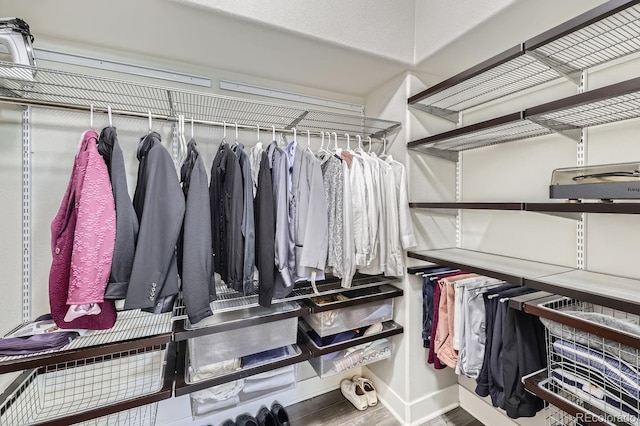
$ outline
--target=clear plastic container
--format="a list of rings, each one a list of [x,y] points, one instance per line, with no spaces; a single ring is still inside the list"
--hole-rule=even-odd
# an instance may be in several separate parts
[[[393,299],[387,299],[370,303],[311,314],[305,317],[306,322],[310,325],[319,336],[323,337],[358,328],[369,326],[374,324],[391,320],[393,317]]]
[[[367,343],[317,357],[308,360],[318,375],[322,378],[328,377],[350,369],[356,368],[382,360],[390,357],[393,350],[393,343],[388,339],[384,338]]]

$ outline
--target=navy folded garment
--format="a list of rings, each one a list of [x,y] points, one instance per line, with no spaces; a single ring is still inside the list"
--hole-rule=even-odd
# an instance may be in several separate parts
[[[264,363],[271,361],[275,359],[284,357],[289,354],[288,347],[284,346],[270,350],[246,356],[242,357],[242,366],[247,367],[253,365]]]
[[[61,331],[59,332],[54,332],[14,337],[9,337],[0,339],[0,356],[7,356],[30,355],[41,352],[46,351],[59,349],[70,343],[74,339],[80,335],[75,331]],[[45,314],[35,319],[34,322],[51,320],[51,314]]]

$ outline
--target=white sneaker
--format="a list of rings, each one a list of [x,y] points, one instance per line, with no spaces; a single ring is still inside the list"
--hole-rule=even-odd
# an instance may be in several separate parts
[[[352,382],[359,383],[365,392],[366,397],[368,406],[373,406],[377,405],[378,401],[377,397],[377,393],[372,383],[369,379],[363,377],[357,376],[352,377]]]
[[[341,380],[341,391],[344,397],[354,405],[359,411],[365,410],[368,406],[367,397],[365,392],[360,383],[352,381],[348,379]]]

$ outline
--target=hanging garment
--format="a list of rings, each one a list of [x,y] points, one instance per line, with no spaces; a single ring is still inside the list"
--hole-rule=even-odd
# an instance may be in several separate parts
[[[262,150],[257,181],[257,188],[254,207],[255,223],[255,247],[256,265],[259,275],[259,304],[268,308],[271,304],[275,288],[276,269],[275,254],[276,211],[275,206],[272,176],[272,171],[267,153]]]
[[[241,227],[244,205],[242,187],[242,175],[237,157],[226,142],[222,142],[214,159],[211,171],[210,196],[212,224],[212,235],[215,269],[220,275],[227,286],[237,291],[243,292],[242,280],[244,260],[244,252]]]
[[[142,137],[138,146],[137,157],[140,162],[133,202],[140,226],[138,236],[132,272],[125,302],[125,309],[134,309],[138,308],[156,313],[170,312],[179,289],[176,255],[176,247],[183,221],[185,206],[184,196],[178,180],[174,164],[169,153],[161,143],[160,135],[154,131]]]
[[[367,208],[367,197],[363,160],[352,154],[352,163],[350,171],[351,186],[352,198],[351,196],[354,242],[355,256],[354,261],[356,266],[367,266],[367,260],[370,256],[371,246],[369,232],[369,218]]]
[[[343,274],[343,206],[344,184],[344,172],[342,166],[342,161],[333,155],[328,155],[321,167],[323,175],[323,181],[328,210],[328,230],[329,236],[328,241],[327,272],[332,273],[335,277],[342,278]]]
[[[82,135],[80,148],[75,158],[70,179],[59,209],[51,225],[52,238],[51,242],[52,260],[49,278],[49,302],[52,316],[58,327],[65,329],[108,329],[114,325],[116,318],[114,302],[104,300],[105,289],[110,275],[116,232],[116,222],[115,205],[107,167],[97,150],[98,134],[93,130],[88,130]],[[80,316],[69,322],[64,320],[65,314],[82,305],[100,308],[96,314]]]
[[[181,168],[181,179],[185,202],[185,212],[181,237],[178,243],[178,256],[179,270],[181,277],[183,298],[189,321],[194,324],[207,317],[213,315],[210,303],[217,299],[215,285],[213,265],[213,257],[211,237],[211,223],[210,204],[206,169],[203,161],[196,148],[196,142],[192,139],[187,146],[187,155]]]
[[[526,390],[522,381],[523,377],[547,367],[545,333],[544,328],[538,317],[509,307],[507,300],[501,303],[506,311],[503,333],[503,370],[505,409],[509,418],[532,417],[545,406],[543,401]]]
[[[414,230],[409,207],[407,182],[405,165],[395,160],[389,154],[385,160],[392,168],[395,179],[395,187],[397,199],[399,233],[402,249],[406,250],[413,247],[417,246]]]
[[[350,288],[352,284],[352,280],[356,270],[355,257],[355,247],[353,227],[353,204],[348,201],[352,199],[351,186],[351,172],[350,167],[352,159],[351,155],[343,150],[340,154],[343,160],[342,165],[344,178],[343,199],[345,201],[343,204],[343,275],[341,285],[344,288]]]
[[[328,240],[328,222],[327,209],[320,163],[308,150],[303,151],[294,140],[287,148],[288,157],[294,156],[294,163],[288,167],[292,169],[291,178],[292,190],[291,188],[290,214],[294,227],[294,250],[295,268],[293,272],[296,280],[323,280],[327,256]]]
[[[385,198],[383,207],[386,213],[386,253],[387,257],[386,262],[386,268],[384,272],[386,276],[402,276],[404,272],[403,256],[400,238],[398,211],[399,202],[398,204],[395,176],[392,166],[382,159],[378,159],[381,168],[383,183],[385,187],[384,192]]]
[[[134,259],[136,241],[139,227],[138,220],[128,190],[124,158],[122,151],[118,143],[116,127],[106,127],[101,131],[98,143],[98,150],[104,159],[108,169],[115,203],[116,221],[116,238],[110,277],[105,294],[105,299],[125,299]]]
[[[249,295],[254,293],[254,287],[253,282],[255,259],[255,230],[253,204],[253,191],[252,172],[249,158],[245,152],[243,145],[237,144],[232,149],[238,158],[240,168],[242,175],[242,184],[243,204],[241,228],[242,232],[244,252],[243,260],[242,285],[242,291],[244,295]]]
[[[268,146],[268,156],[272,177],[272,187],[274,203],[275,227],[275,239],[274,244],[276,272],[273,298],[282,298],[289,294],[293,289],[294,283],[294,279],[289,260],[289,222],[288,173],[289,167],[287,158],[284,152],[277,146],[277,142],[275,141]]]
[[[251,176],[253,184],[253,193],[255,198],[257,193],[258,179],[260,168],[261,168],[262,154],[264,151],[262,142],[257,142],[255,146],[250,150],[249,157],[250,164],[251,170]]]
[[[369,252],[364,264],[360,267],[366,267],[372,264],[373,260],[378,256],[379,250],[378,244],[379,232],[379,211],[381,207],[381,203],[379,175],[379,167],[377,161],[362,150],[359,155],[363,162],[363,166],[365,181],[366,209],[368,217],[367,221],[369,229],[368,231],[369,243],[368,242]]]

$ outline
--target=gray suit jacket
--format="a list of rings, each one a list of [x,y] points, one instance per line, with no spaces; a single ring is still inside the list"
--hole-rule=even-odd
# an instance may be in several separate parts
[[[296,145],[292,181],[292,192],[295,202],[294,218],[295,230],[295,273],[296,279],[309,279],[315,271],[319,279],[323,278],[328,252],[328,207],[324,192],[324,187],[321,169],[321,164],[309,150],[303,150]]]
[[[184,196],[178,180],[174,164],[167,150],[161,143],[159,133],[153,132],[141,139],[138,149],[139,166],[137,183],[133,203],[140,225],[132,271],[125,302],[125,309],[133,309],[140,308],[158,313],[170,311],[179,289],[175,248],[181,229],[185,208]]]

